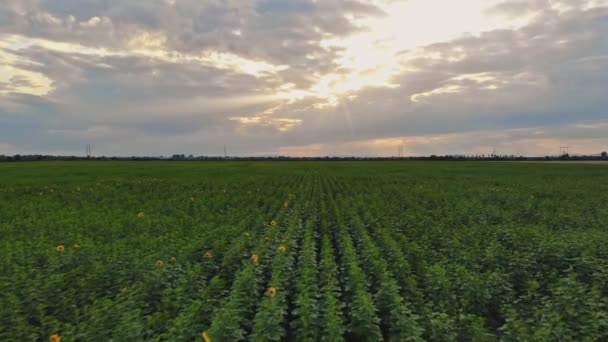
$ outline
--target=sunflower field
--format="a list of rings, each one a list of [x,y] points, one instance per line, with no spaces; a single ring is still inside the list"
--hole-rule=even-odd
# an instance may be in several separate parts
[[[526,164],[491,162],[53,162],[0,164],[0,341],[456,341],[608,341],[608,167],[601,165]]]

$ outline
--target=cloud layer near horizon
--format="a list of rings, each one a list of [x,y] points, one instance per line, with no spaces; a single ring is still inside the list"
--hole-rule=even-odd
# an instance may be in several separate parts
[[[394,155],[401,143],[408,155],[459,153],[488,154],[495,148],[501,153],[529,155],[558,153],[560,146],[569,145],[574,153],[598,153],[608,147],[608,0],[539,0],[483,1],[395,0],[255,0],[152,0],[4,0],[0,5],[0,154],[30,153],[83,154],[85,143],[93,144],[96,155],[221,154],[225,144],[232,155]]]

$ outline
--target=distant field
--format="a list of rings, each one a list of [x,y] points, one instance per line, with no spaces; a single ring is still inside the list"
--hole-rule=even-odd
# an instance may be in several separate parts
[[[59,333],[64,341],[136,341],[149,340],[176,341],[300,340],[489,341],[608,340],[608,169],[602,166],[574,164],[567,168],[541,163],[430,162],[43,162],[0,164],[0,341],[48,340],[50,335]]]
[[[568,161],[551,160],[547,161],[517,161],[519,162],[528,163],[532,163],[559,164],[591,164],[604,165],[608,166],[608,161],[600,160],[590,160],[572,161]]]

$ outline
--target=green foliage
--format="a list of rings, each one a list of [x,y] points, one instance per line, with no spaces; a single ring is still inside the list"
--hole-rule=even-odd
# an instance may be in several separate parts
[[[0,163],[0,341],[48,340],[52,334],[60,334],[63,340],[168,341],[200,341],[202,331],[213,341],[335,341],[344,340],[369,341],[497,341],[608,341],[608,171],[602,165],[550,165],[505,163],[379,162],[220,162],[145,162]]]
[[[292,327],[295,331],[296,338],[300,341],[315,341],[319,339],[320,325],[320,298],[318,282],[317,266],[316,237],[318,233],[315,228],[315,220],[309,219],[306,224],[305,229],[305,234],[298,260],[298,268],[296,284],[296,294],[294,314],[296,318],[293,322]]]

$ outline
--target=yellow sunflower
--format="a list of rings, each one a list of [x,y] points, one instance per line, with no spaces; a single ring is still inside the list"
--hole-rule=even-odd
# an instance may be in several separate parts
[[[256,254],[252,254],[251,258],[250,258],[253,263],[256,264],[257,264],[259,260],[259,256]]]
[[[211,342],[211,339],[209,335],[206,331],[203,331],[201,335],[204,342]]]
[[[278,222],[277,221],[273,219],[270,223],[271,226],[277,226],[278,224]]]
[[[159,268],[163,266],[164,264],[165,263],[161,260],[157,260],[155,264],[156,267]]]
[[[144,217],[144,212],[140,212],[136,215],[140,218]]]
[[[54,334],[50,336],[50,342],[60,342],[61,340],[61,336],[58,334]]]
[[[57,251],[59,252],[63,252],[65,249],[66,248],[62,245],[58,245],[56,248]]]
[[[280,251],[278,252],[285,253],[287,249],[286,248],[284,245],[280,245],[278,249]]]
[[[275,297],[277,292],[276,288],[272,287],[270,287],[267,292],[268,296],[273,297]]]

